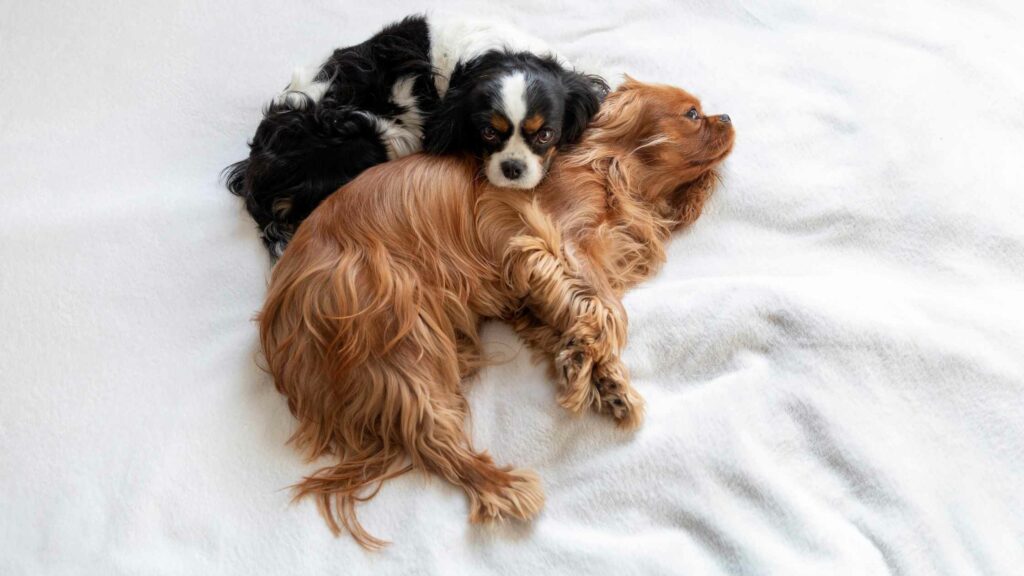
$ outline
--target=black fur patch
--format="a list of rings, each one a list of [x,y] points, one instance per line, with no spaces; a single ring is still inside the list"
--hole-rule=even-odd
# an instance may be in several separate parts
[[[412,75],[416,78],[413,91],[422,110],[436,107],[437,93],[433,83],[428,29],[424,16],[412,16],[389,26],[361,44],[336,50],[319,71],[317,79],[331,82],[324,95],[317,104],[308,99],[299,107],[283,102],[269,105],[250,145],[250,156],[226,169],[227,186],[231,192],[245,199],[246,208],[257,223],[262,238],[273,258],[278,257],[298,226],[322,200],[369,167],[388,160],[375,118],[392,119],[405,111],[391,102],[391,88],[401,78]]]
[[[497,145],[485,141],[479,134],[490,124],[493,113],[500,110],[502,79],[519,71],[524,74],[527,87],[527,117],[538,114],[544,117],[546,126],[554,130],[557,137],[548,145],[531,147],[539,155],[552,146],[564,147],[576,143],[608,92],[608,86],[602,78],[565,69],[553,58],[525,52],[492,51],[457,66],[453,72],[449,89],[437,110],[429,117],[425,132],[425,150],[434,153],[469,151],[482,155],[492,151]]]
[[[558,135],[546,148],[576,143],[608,89],[600,78],[565,70],[555,60],[524,53],[492,51],[456,66],[443,102],[437,94],[430,57],[430,33],[424,16],[411,16],[386,28],[361,44],[336,50],[319,71],[316,80],[330,82],[320,101],[273,102],[267,108],[250,146],[250,156],[224,170],[229,191],[243,198],[273,259],[279,257],[298,226],[324,199],[366,169],[389,159],[377,119],[393,120],[406,111],[391,101],[392,90],[398,79],[414,77],[413,94],[425,123],[425,149],[437,153],[464,151],[483,153],[477,125],[500,101],[500,78],[514,70],[523,70],[529,75],[529,106],[543,112],[549,125],[557,123]]]

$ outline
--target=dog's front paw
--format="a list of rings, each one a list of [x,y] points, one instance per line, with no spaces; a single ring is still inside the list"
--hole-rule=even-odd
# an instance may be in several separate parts
[[[561,378],[561,384],[558,400],[561,405],[573,413],[580,413],[600,400],[598,393],[592,383],[594,367],[600,363],[615,357],[614,351],[607,337],[608,332],[600,314],[596,313],[578,317],[569,330],[563,334],[563,343],[560,350],[555,357],[555,364],[558,374]]]
[[[602,347],[598,340],[597,334],[592,328],[572,331],[566,337],[561,350],[555,357],[555,367],[561,379],[561,383],[558,396],[558,404],[570,412],[579,414],[599,401],[597,391],[591,383],[594,366],[602,356],[600,354]]]
[[[590,382],[595,359],[592,339],[587,337],[570,337],[555,358],[555,365],[561,380],[558,398],[558,403],[571,412],[578,414],[582,412],[597,400],[597,396]]]
[[[618,358],[599,363],[593,367],[592,372],[593,387],[598,399],[597,406],[598,412],[610,414],[619,426],[626,429],[635,429],[641,425],[644,415],[644,402],[642,398],[632,387],[629,381],[628,371]]]

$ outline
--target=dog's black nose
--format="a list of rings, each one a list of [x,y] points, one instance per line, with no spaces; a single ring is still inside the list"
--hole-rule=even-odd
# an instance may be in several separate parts
[[[525,170],[525,164],[518,160],[508,160],[501,163],[501,169],[504,176],[510,180],[515,180],[519,178]]]
[[[719,116],[719,120],[724,123],[730,123],[731,121],[731,117],[727,114],[723,114]]]

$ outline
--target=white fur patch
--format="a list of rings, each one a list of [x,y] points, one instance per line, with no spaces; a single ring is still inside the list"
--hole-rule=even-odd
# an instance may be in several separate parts
[[[388,155],[388,159],[396,159],[422,150],[423,124],[423,116],[413,91],[416,79],[412,74],[398,79],[392,88],[390,100],[405,110],[394,119],[381,118],[368,112],[361,112],[373,118]],[[305,105],[307,96],[316,104],[323,97],[333,79],[315,81],[322,67],[316,68],[307,67],[295,69],[292,79],[287,88],[275,98],[275,103],[285,103],[293,108],[301,108]]]
[[[521,72],[516,72],[503,79],[501,87],[501,95],[503,111],[512,124],[516,127],[516,133],[518,133],[518,126],[525,118],[527,111],[527,107],[526,94],[527,86],[525,74]]]
[[[397,80],[392,89],[391,100],[395,105],[403,107],[404,111],[393,120],[380,118],[376,119],[389,159],[393,160],[422,150],[423,118],[416,97],[413,93],[414,84],[416,80],[414,76],[407,76]]]
[[[522,132],[522,124],[528,112],[527,105],[527,81],[524,73],[516,72],[502,79],[501,90],[501,103],[502,111],[509,120],[513,130],[512,134],[501,150],[491,155],[486,168],[486,174],[490,182],[500,187],[529,189],[535,187],[543,177],[544,169],[540,160],[530,147]],[[516,179],[512,180],[505,176],[501,168],[502,162],[517,161],[522,163],[524,167],[522,174]]]
[[[558,59],[563,65],[567,63],[555,54],[546,42],[504,23],[491,22],[446,15],[432,15],[428,19],[431,42],[431,61],[436,72],[434,79],[439,95],[443,96],[449,85],[451,75],[459,62],[465,62],[490,50],[508,49],[518,51],[528,51],[541,55],[550,54]]]
[[[321,99],[330,85],[330,81],[315,81],[316,76],[320,73],[320,68],[303,67],[294,70],[291,81],[285,90],[275,98],[275,104],[287,104],[293,108],[303,108],[306,102],[305,96],[309,98],[315,103]]]

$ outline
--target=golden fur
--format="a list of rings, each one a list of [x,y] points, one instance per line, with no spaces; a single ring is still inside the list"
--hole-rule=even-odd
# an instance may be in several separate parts
[[[720,117],[686,118],[696,99],[680,89],[628,80],[609,97],[577,148],[556,158],[547,179],[534,190],[499,189],[479,177],[479,162],[470,158],[415,155],[372,168],[325,201],[300,228],[273,272],[266,303],[259,317],[262,348],[271,374],[299,423],[292,442],[312,459],[329,455],[335,462],[297,484],[297,496],[314,496],[333,532],[345,527],[361,545],[372,548],[385,544],[365,531],[356,518],[354,505],[373,496],[383,481],[414,468],[436,473],[467,492],[471,522],[535,516],[545,499],[535,473],[496,465],[486,453],[474,449],[463,427],[468,408],[459,386],[482,364],[478,327],[487,317],[508,320],[531,347],[554,362],[560,382],[558,401],[575,414],[590,408],[609,414],[624,428],[641,423],[644,401],[632,388],[619,356],[626,339],[626,316],[619,299],[625,290],[651,275],[665,259],[664,247],[672,230],[695,221],[715,182],[715,167],[732,150],[733,126]]]

